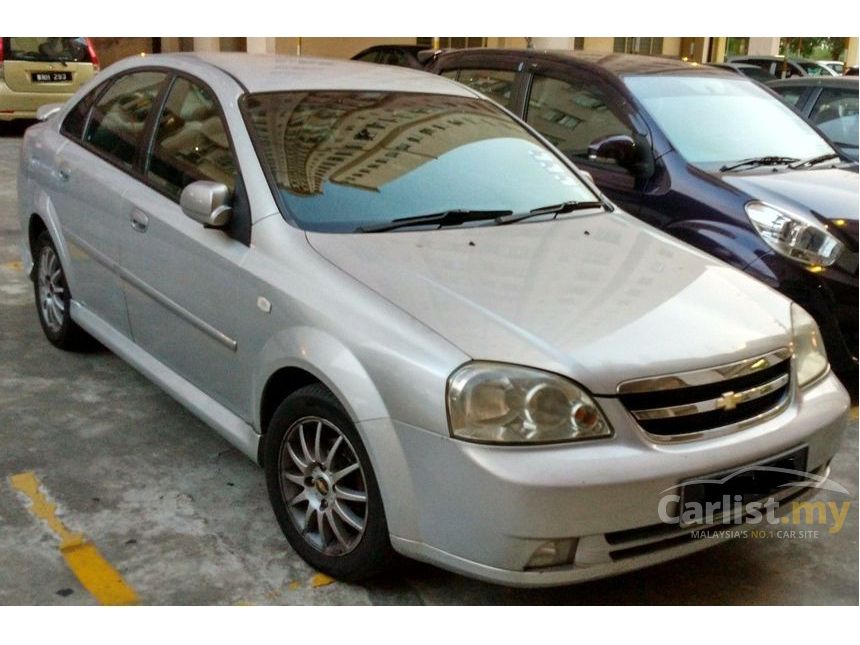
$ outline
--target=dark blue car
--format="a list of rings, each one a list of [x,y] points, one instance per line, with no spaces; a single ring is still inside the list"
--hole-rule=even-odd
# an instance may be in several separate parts
[[[590,174],[604,192],[631,214],[751,274],[795,300],[816,317],[834,370],[851,387],[856,387],[858,342],[858,165],[762,85],[718,68],[653,57],[511,50],[476,49],[442,52],[427,69],[464,83],[498,101],[525,121]]]

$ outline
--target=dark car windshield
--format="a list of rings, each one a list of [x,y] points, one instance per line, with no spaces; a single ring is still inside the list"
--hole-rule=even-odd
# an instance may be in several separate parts
[[[91,62],[91,59],[86,39],[82,37],[8,37],[3,39],[3,50],[5,59],[11,61],[52,61]]]
[[[537,207],[574,201],[594,201],[597,197],[557,157],[498,107],[483,99],[431,94],[366,91],[315,91],[254,94],[244,98],[244,110],[260,154],[290,215],[301,228],[317,231],[350,232],[399,219],[452,210],[526,212]]]
[[[782,101],[757,84],[741,78],[684,76],[633,76],[624,79],[627,86],[657,123],[677,151],[690,163],[709,170],[746,159],[762,157],[779,157],[808,159],[831,153],[833,149],[815,130]]]

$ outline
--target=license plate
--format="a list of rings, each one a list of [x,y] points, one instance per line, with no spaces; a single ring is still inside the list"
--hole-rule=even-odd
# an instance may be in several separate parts
[[[786,485],[806,480],[807,457],[808,451],[805,446],[785,454],[760,462],[686,481],[681,484],[681,509],[689,508],[686,504],[695,503],[699,509],[708,504],[719,504],[723,506],[726,499],[742,505],[776,495],[786,490]]]
[[[31,79],[33,83],[49,83],[70,82],[72,79],[72,73],[67,71],[56,72],[52,71],[47,71],[43,72],[31,72]]]

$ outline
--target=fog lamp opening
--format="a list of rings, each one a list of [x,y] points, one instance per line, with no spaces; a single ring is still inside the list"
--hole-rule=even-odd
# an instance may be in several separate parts
[[[530,570],[572,564],[575,556],[576,548],[578,541],[575,537],[567,539],[554,540],[546,542],[537,548],[526,565],[525,569]]]

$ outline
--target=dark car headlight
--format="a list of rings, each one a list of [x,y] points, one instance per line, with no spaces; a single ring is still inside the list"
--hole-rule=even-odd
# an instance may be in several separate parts
[[[805,217],[759,201],[751,201],[745,205],[746,212],[753,226],[762,239],[772,248],[783,256],[808,265],[830,266],[838,259],[844,245],[821,224],[810,217]]]

